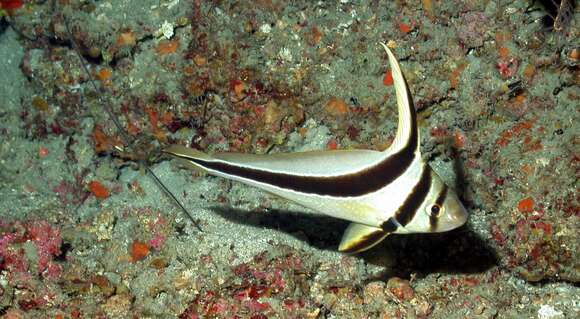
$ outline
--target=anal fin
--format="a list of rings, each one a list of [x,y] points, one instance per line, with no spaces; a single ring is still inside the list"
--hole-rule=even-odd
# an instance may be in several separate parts
[[[364,251],[370,249],[381,241],[390,234],[390,233],[383,230],[382,228],[374,227],[356,223],[351,223],[347,228],[344,233],[339,246],[339,251],[349,253],[355,253]]]

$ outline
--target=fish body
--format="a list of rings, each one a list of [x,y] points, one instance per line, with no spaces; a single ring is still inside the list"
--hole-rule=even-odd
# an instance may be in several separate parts
[[[392,233],[420,233],[448,231],[464,224],[467,219],[467,213],[454,191],[447,186],[422,158],[419,147],[420,143],[415,111],[409,89],[395,57],[386,45],[382,44],[389,58],[396,92],[398,112],[398,126],[395,140],[389,148],[382,152],[370,150],[347,150],[317,151],[261,155],[234,153],[219,153],[211,155],[182,146],[173,145],[163,151],[182,160],[188,167],[257,187],[329,216],[351,221],[339,246],[339,250],[345,252],[359,252],[371,248]]]

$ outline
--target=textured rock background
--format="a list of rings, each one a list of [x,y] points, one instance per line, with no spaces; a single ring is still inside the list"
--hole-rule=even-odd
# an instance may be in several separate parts
[[[47,316],[57,318],[99,317],[264,318],[513,318],[578,318],[578,282],[580,278],[578,250],[579,208],[578,181],[579,153],[577,10],[558,11],[525,0],[503,4],[487,1],[381,1],[299,2],[267,1],[106,1],[1,1],[0,68],[0,315],[11,318]],[[468,226],[447,234],[394,236],[364,255],[346,256],[335,251],[346,222],[314,215],[297,206],[245,186],[183,170],[154,154],[163,144],[180,143],[208,151],[226,150],[256,153],[341,148],[385,149],[394,137],[396,124],[394,88],[390,84],[386,56],[377,42],[388,42],[400,60],[419,113],[423,152],[437,172],[458,190],[471,214]],[[150,159],[154,171],[198,221],[204,232],[200,232],[139,168],[140,161]],[[125,142],[104,108],[109,106],[131,139]],[[95,80],[100,92],[95,92],[88,79]]]

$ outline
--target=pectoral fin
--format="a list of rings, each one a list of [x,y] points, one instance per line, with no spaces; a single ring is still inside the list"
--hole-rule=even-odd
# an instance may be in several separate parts
[[[373,227],[356,223],[351,223],[345,231],[339,246],[339,251],[349,253],[355,253],[364,251],[370,249],[381,241],[390,234],[381,228]]]

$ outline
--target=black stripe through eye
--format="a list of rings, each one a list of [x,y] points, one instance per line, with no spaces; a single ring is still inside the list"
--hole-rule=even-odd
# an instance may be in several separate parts
[[[448,186],[444,184],[442,189],[439,193],[437,197],[435,202],[432,207],[438,207],[439,211],[435,214],[430,214],[429,216],[430,228],[432,229],[436,229],[439,219],[443,205],[443,201],[444,202],[447,195],[448,190]]]
[[[435,202],[439,207],[443,207],[443,203],[447,195],[448,190],[448,186],[445,184],[443,184],[443,187],[438,196]]]

